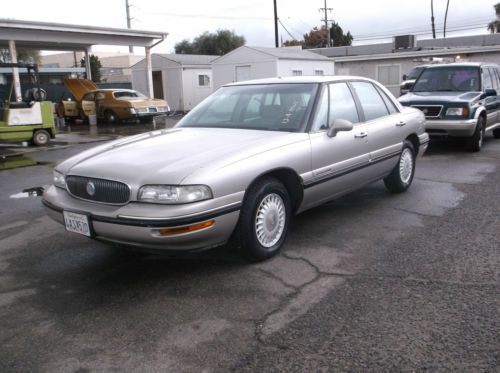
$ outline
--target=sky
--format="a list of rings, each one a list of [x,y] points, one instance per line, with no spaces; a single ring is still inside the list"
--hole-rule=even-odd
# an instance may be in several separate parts
[[[162,0],[129,0],[133,29],[168,32],[167,40],[152,50],[157,53],[173,53],[175,44],[185,39],[192,40],[205,31],[214,32],[218,29],[228,29],[245,37],[247,46],[274,47],[273,0],[184,0],[172,1]],[[430,6],[431,0],[327,0],[327,7],[333,10],[327,17],[336,21],[346,32],[350,31],[354,38],[354,44],[363,44],[390,41],[391,36],[405,34],[416,34],[418,38],[431,38]],[[22,0],[2,7],[1,18],[109,27],[126,28],[125,0],[86,0],[77,6],[69,5],[65,6],[62,1],[50,0]],[[325,0],[277,0],[278,16],[281,22],[279,29],[280,39],[285,41],[293,38],[302,39],[304,34],[316,26],[321,26],[324,13],[319,11],[325,4]],[[450,0],[447,23],[447,36],[486,33],[486,25],[496,18],[493,5],[500,0]],[[442,38],[444,18],[447,0],[434,0],[434,12],[437,36]],[[96,46],[93,50],[116,52],[127,52],[127,48],[114,46]],[[136,52],[141,53],[140,49],[136,47]]]

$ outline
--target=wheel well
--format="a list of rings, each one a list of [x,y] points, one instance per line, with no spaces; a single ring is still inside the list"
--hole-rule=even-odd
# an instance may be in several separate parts
[[[407,140],[411,142],[413,146],[415,151],[415,155],[417,155],[419,151],[420,143],[418,138],[416,134],[411,134],[404,140]]]
[[[261,175],[252,182],[253,184],[263,177],[272,177],[278,179],[285,187],[289,193],[292,206],[294,212],[297,210],[301,203],[303,198],[303,187],[299,175],[294,171],[290,169],[284,168],[273,170]]]

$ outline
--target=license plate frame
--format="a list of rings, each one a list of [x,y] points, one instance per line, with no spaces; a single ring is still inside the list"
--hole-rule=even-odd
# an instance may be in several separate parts
[[[158,112],[156,107],[149,107],[148,110],[149,113],[154,113]]]
[[[73,211],[64,210],[63,215],[64,223],[66,231],[73,233],[82,235],[88,237],[93,237],[94,235],[91,219],[89,214]]]

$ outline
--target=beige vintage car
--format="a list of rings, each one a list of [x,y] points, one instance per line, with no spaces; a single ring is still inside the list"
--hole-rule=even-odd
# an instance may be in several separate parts
[[[63,102],[61,106],[61,111],[65,111],[64,116],[74,116],[76,111],[78,116],[82,117],[86,119],[90,115],[96,115],[98,120],[105,123],[116,123],[121,121],[137,119],[144,120],[148,120],[155,116],[167,114],[170,110],[168,104],[165,100],[150,98],[135,90],[114,88],[110,89],[101,89],[95,85],[92,81],[85,79],[65,79],[64,84],[76,99],[77,103],[77,110],[69,111],[65,107],[72,108],[68,103]]]

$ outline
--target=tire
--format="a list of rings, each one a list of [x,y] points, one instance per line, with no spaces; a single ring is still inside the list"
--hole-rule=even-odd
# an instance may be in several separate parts
[[[497,128],[493,130],[493,137],[496,139],[500,139],[500,128]]]
[[[390,174],[385,178],[383,180],[386,187],[391,193],[401,193],[406,191],[410,186],[414,176],[416,154],[413,145],[409,140],[405,140],[401,154],[400,154],[398,162]]]
[[[43,146],[47,145],[50,140],[50,136],[48,132],[45,130],[38,130],[34,132],[32,139],[34,145],[39,146]]]
[[[241,248],[244,256],[251,261],[261,261],[272,257],[278,253],[285,241],[288,231],[291,218],[291,204],[289,194],[287,190],[281,182],[274,178],[270,177],[266,177],[259,180],[249,188],[244,200],[235,236],[237,243]]]
[[[104,114],[104,118],[107,124],[118,124],[120,120],[119,119],[119,118],[114,111],[110,110],[106,110]]]
[[[483,144],[484,136],[484,132],[485,128],[484,123],[484,118],[480,116],[478,120],[474,134],[469,138],[467,140],[467,145],[466,143],[467,150],[471,151],[472,152],[479,152],[481,149]]]

